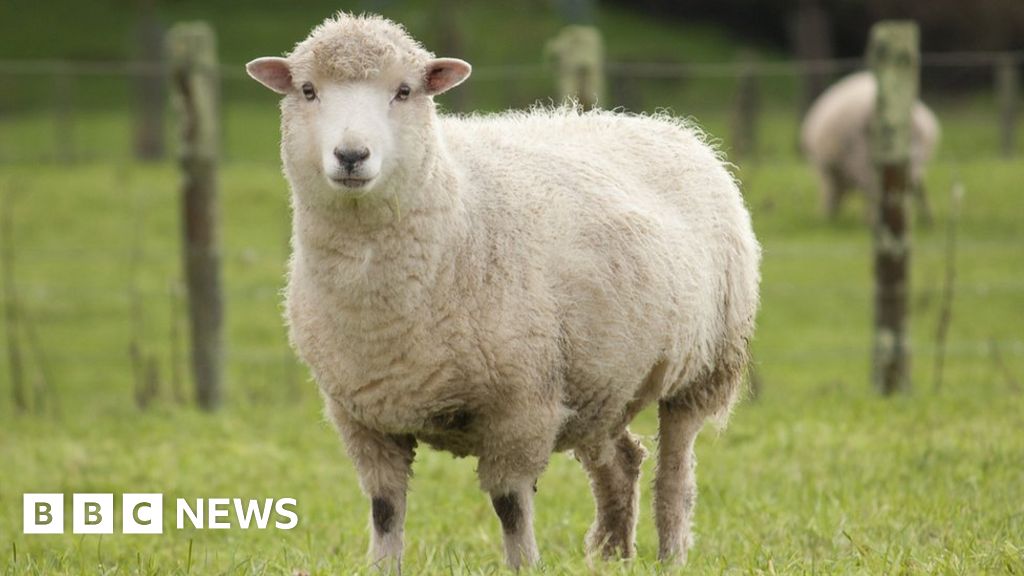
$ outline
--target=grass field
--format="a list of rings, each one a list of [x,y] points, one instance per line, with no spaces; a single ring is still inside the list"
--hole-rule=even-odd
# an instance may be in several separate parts
[[[176,403],[170,389],[170,284],[179,277],[177,178],[173,166],[103,162],[60,167],[45,163],[0,167],[0,188],[14,193],[17,284],[22,311],[32,318],[52,388],[38,414],[14,414],[4,358],[0,437],[0,574],[208,574],[347,573],[364,571],[368,508],[333,431],[323,420],[314,385],[288,352],[279,313],[288,221],[285,187],[270,150],[265,162],[230,161],[222,172],[225,278],[228,301],[229,396],[226,410],[212,417]],[[966,186],[957,262],[958,280],[944,387],[933,390],[934,339],[944,262],[942,227],[916,230],[913,278],[914,394],[883,400],[868,385],[870,322],[870,242],[854,202],[834,227],[818,220],[813,177],[795,158],[781,158],[737,166],[765,251],[762,314],[754,351],[764,388],[759,398],[743,403],[722,435],[707,430],[699,442],[698,540],[685,573],[1024,573],[1024,404],[1021,324],[1024,319],[1024,198],[1018,192],[1024,171],[1019,162],[987,159],[939,163],[928,178],[939,218],[946,215],[949,189],[956,179]],[[166,497],[295,497],[301,520],[293,531],[176,531],[170,506],[166,506],[164,536],[27,536],[21,534],[21,494],[25,492],[163,492]],[[406,573],[493,573],[502,571],[500,529],[487,499],[477,487],[472,462],[421,448],[415,469],[407,529]],[[654,469],[647,462],[637,561],[587,565],[581,543],[593,513],[584,473],[572,458],[558,454],[539,483],[536,529],[545,562],[538,573],[603,572],[641,574],[659,570],[647,488]],[[158,360],[163,388],[147,411],[134,406],[129,348],[134,290],[144,308],[144,348]],[[655,418],[645,412],[634,426],[654,448]],[[30,356],[30,382],[38,382],[39,364]]]
[[[282,52],[336,8],[380,11],[401,21],[432,50],[444,47],[436,0],[308,0],[295,9],[273,0],[245,3],[180,0],[159,3],[164,23],[203,17],[217,27],[222,62],[232,66],[224,80],[223,256],[227,312],[227,402],[222,412],[210,416],[175,398],[174,358],[184,336],[180,281],[178,179],[173,160],[141,165],[131,160],[133,85],[129,76],[77,76],[71,80],[69,121],[58,120],[55,77],[6,73],[0,76],[0,195],[10,194],[13,228],[18,308],[39,346],[25,348],[30,410],[20,415],[11,402],[8,356],[0,358],[0,574],[314,574],[375,573],[365,562],[369,508],[334,432],[324,419],[315,385],[287,347],[280,306],[289,224],[286,188],[278,166],[275,97],[240,76],[242,61]],[[736,165],[764,252],[762,307],[754,353],[763,388],[758,398],[745,400],[721,435],[709,429],[699,440],[697,542],[685,570],[665,569],[654,561],[657,545],[649,507],[653,460],[645,464],[637,560],[589,563],[581,549],[594,510],[583,471],[569,455],[556,455],[538,485],[536,531],[544,562],[535,573],[840,574],[1024,574],[1024,163],[995,157],[998,128],[990,94],[961,92],[945,99],[924,89],[943,122],[943,147],[927,181],[939,225],[915,230],[912,309],[914,391],[888,400],[875,395],[868,381],[871,328],[870,240],[856,198],[832,226],[818,218],[814,177],[795,155],[797,78],[763,77],[759,157]],[[477,487],[473,462],[420,448],[408,506],[406,574],[503,574],[501,531],[488,499]],[[540,64],[544,43],[563,24],[546,1],[523,2],[517,10],[480,0],[462,3],[455,17],[466,34],[462,50],[478,71],[463,88],[472,111],[521,107],[552,94],[551,73],[539,68],[510,80],[499,67]],[[0,59],[130,60],[134,13],[120,0],[51,0],[43,11],[27,0],[13,0],[0,24]],[[604,29],[609,59],[620,62],[727,62],[748,51],[774,61],[781,53],[698,22],[671,23],[602,3],[596,21]],[[23,492],[114,493],[163,492],[164,535],[22,535],[22,499]],[[694,116],[728,150],[733,77],[610,81],[608,104]],[[175,530],[174,498],[296,498],[301,523],[293,530]],[[943,388],[934,389],[935,336],[945,267],[944,224],[954,181],[966,188],[959,230],[956,289]],[[159,374],[159,390],[146,409],[136,406],[130,347],[134,333]],[[649,410],[634,423],[649,450],[655,448],[656,420]],[[51,162],[65,143],[77,160],[68,164]],[[942,69],[950,85],[966,70]]]

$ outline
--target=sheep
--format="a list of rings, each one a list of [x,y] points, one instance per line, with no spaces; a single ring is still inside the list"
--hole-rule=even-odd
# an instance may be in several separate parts
[[[339,13],[318,26],[285,57],[258,58],[246,66],[253,78],[281,95],[282,164],[291,192],[292,246],[285,300],[290,342],[310,368],[370,503],[371,561],[400,570],[408,481],[418,442],[478,460],[477,474],[502,526],[507,564],[514,569],[540,560],[533,530],[533,494],[552,453],[571,450],[589,475],[598,513],[585,542],[591,554],[634,556],[640,467],[646,450],[626,426],[643,407],[656,402],[661,425],[654,504],[661,560],[685,562],[696,494],[693,444],[706,419],[724,422],[738,394],[757,313],[760,251],[742,196],[724,162],[698,130],[665,115],[639,116],[567,106],[466,117],[439,115],[433,97],[461,84],[472,72],[468,62],[430,54],[399,25],[378,16]]]
[[[858,188],[865,193],[866,220],[873,223],[879,190],[878,175],[871,157],[869,127],[875,108],[877,89],[876,80],[871,72],[863,71],[846,76],[823,92],[809,108],[801,127],[801,145],[806,156],[819,176],[822,211],[827,218],[833,219],[837,216],[843,196],[852,188]],[[918,205],[920,219],[926,223],[932,221],[924,188],[925,166],[931,158],[940,138],[940,127],[935,115],[924,103],[918,101],[913,108],[910,171],[909,175],[911,190]]]

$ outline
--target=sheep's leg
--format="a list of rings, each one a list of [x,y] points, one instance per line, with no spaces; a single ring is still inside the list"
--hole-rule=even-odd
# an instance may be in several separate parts
[[[580,459],[589,475],[596,506],[596,518],[586,537],[586,547],[588,554],[599,553],[606,558],[617,554],[624,558],[629,558],[635,555],[635,534],[639,501],[639,479],[642,462],[646,455],[646,451],[635,437],[626,430],[616,439],[608,442],[594,453],[579,451]]]
[[[533,500],[535,480],[522,480],[508,487],[490,492],[493,507],[502,527],[507,565],[516,571],[521,567],[530,567],[540,560],[533,528]]]
[[[845,192],[845,188],[841,179],[834,168],[824,168],[819,170],[819,176],[822,211],[827,220],[835,220],[838,215],[842,198]]]
[[[533,497],[537,480],[550,454],[543,455],[543,463],[537,464],[538,453],[528,456],[513,447],[511,452],[506,452],[498,459],[482,457],[478,469],[482,487],[488,492],[502,528],[507,565],[514,570],[533,565],[540,560],[533,527]]]
[[[343,439],[346,449],[356,468],[362,490],[371,500],[370,528],[371,532],[370,558],[373,563],[386,570],[399,572],[403,550],[403,542],[407,487],[415,452],[416,440],[410,436],[396,436],[384,434],[371,430],[353,421],[337,402],[328,401],[329,412]]]
[[[533,565],[540,560],[533,527],[533,499],[537,480],[545,468],[552,452],[560,421],[560,409],[556,407],[532,406],[518,406],[515,417],[494,422],[489,427],[488,441],[480,456],[478,471],[481,487],[489,494],[502,528],[507,562],[512,569]]]
[[[659,543],[659,559],[663,561],[685,563],[688,550],[692,543],[691,527],[697,494],[695,470],[694,442],[703,424],[703,415],[693,407],[683,402],[662,401],[659,405],[659,427],[658,458],[655,485],[654,504]]]

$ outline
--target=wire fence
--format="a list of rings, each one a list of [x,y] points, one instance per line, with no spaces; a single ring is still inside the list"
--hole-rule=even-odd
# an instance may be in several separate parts
[[[0,137],[0,166],[20,163],[127,162],[138,156],[139,130],[147,124],[162,145],[157,160],[170,161],[174,137],[165,100],[153,106],[139,100],[154,95],[138,87],[147,82],[165,84],[168,67],[161,62],[0,61]],[[99,250],[78,246],[46,247],[18,246],[15,256],[21,267],[27,261],[51,271],[71,262],[95,266],[97,282],[49,277],[36,272],[21,275],[17,287],[24,316],[43,333],[47,362],[68,366],[121,367],[131,365],[130,340],[139,338],[127,325],[140,301],[147,314],[146,344],[165,366],[177,362],[168,335],[185,305],[166,288],[136,283],[127,276],[134,257],[128,242],[122,249]],[[755,115],[744,121],[784,128],[764,131],[749,155],[760,159],[795,156],[794,139],[803,109],[800,86],[811,73],[835,77],[862,68],[861,58],[827,60],[700,62],[605,62],[610,87],[605,106],[643,111],[665,108],[696,117],[729,148],[742,90],[751,90],[749,79],[757,79]],[[1016,112],[1019,87],[1003,81],[1024,64],[1024,52],[923,54],[926,100],[933,99],[946,128],[944,137],[956,160],[1017,154],[1012,145],[1020,120]],[[278,128],[272,98],[248,79],[241,64],[218,66],[223,102],[224,154],[229,161],[277,165]],[[454,110],[498,110],[554,100],[553,70],[542,64],[476,66],[464,98],[441,102]],[[239,372],[272,380],[303,378],[292,353],[282,341],[278,347],[232,344],[225,357]],[[764,286],[766,298],[804,298],[811,292],[830,294],[838,306],[869,299],[873,291],[869,284],[851,285],[840,279],[823,278],[810,282],[775,282]],[[764,362],[811,365],[868,361],[870,347],[820,342],[805,350],[769,349]],[[1024,339],[983,337],[977,333],[951,341],[944,353],[953,358],[989,361],[993,356],[1024,358]],[[846,258],[866,263],[870,252],[866,247],[826,242],[769,246],[769,258],[805,262],[815,258]],[[224,292],[230,302],[258,302],[260,320],[274,320],[273,330],[280,331],[278,286],[235,283]],[[115,339],[85,348],[63,345],[46,334],[61,333],[67,321],[116,324]],[[1017,298],[1024,294],[1024,280],[1008,279],[999,281],[963,280],[957,284],[957,298]],[[225,260],[283,267],[287,252],[282,237],[274,250],[233,249],[224,252]],[[961,254],[1020,250],[1013,240],[967,238],[961,240]],[[914,285],[912,298],[933,298],[941,293],[941,286]],[[916,254],[937,256],[943,250],[939,241],[915,246]],[[923,340],[914,351],[916,357],[931,358],[938,352],[933,344]],[[111,288],[110,271],[115,269],[124,282]],[[160,254],[143,265],[174,260],[168,254]],[[143,117],[147,110],[160,118],[146,122]],[[928,78],[940,77],[931,90]],[[157,286],[177,283],[173,277]],[[75,318],[68,320],[69,307],[74,309]]]
[[[169,128],[166,100],[155,102],[166,88],[167,64],[153,61],[0,60],[0,114],[0,163],[130,160],[134,157],[167,158],[175,136]],[[752,157],[792,156],[801,115],[806,107],[806,85],[814,78],[834,79],[863,67],[862,58],[815,60],[756,60],[742,58],[726,62],[650,62],[608,61],[604,65],[609,87],[600,105],[638,111],[668,109],[680,115],[694,117],[730,149],[742,123],[787,127],[773,130],[746,129],[750,134],[762,134],[745,153]],[[953,52],[922,55],[923,95],[949,127],[946,149],[956,158],[1014,154],[1019,123],[1019,71],[1024,61],[1024,52]],[[274,99],[248,78],[241,63],[220,65],[216,71],[221,80],[225,158],[229,160],[272,162],[276,130]],[[556,101],[555,69],[542,63],[475,66],[472,81],[442,98],[442,104],[453,111],[491,111]],[[140,152],[141,140],[157,141],[158,154]],[[757,103],[750,108],[740,104],[752,99]]]
[[[835,59],[762,61],[743,60],[716,62],[640,62],[610,61],[604,64],[608,73],[630,77],[736,77],[747,74],[762,76],[800,76],[810,73],[841,73],[863,68],[863,58],[833,58]],[[86,76],[163,76],[166,72],[166,65],[160,62],[134,61],[92,61],[47,59],[31,60],[0,59],[0,75],[53,76],[63,74]],[[1024,64],[1024,51],[975,51],[965,52],[923,53],[921,57],[921,70],[955,68],[990,68],[1008,61],[1018,65]],[[540,63],[511,64],[474,66],[473,77],[504,80],[517,77],[549,77],[552,73],[550,66]],[[218,66],[218,74],[224,79],[248,79],[243,63],[229,63]]]

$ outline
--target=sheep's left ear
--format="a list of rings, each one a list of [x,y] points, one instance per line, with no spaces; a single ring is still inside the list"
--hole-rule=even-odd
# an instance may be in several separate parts
[[[250,61],[246,66],[246,70],[249,76],[275,92],[285,95],[292,87],[292,77],[288,62],[285,58],[275,57],[263,57]]]
[[[470,64],[462,60],[453,58],[441,58],[428,61],[425,68],[424,87],[426,94],[431,95],[441,94],[465,81],[470,75],[472,68]]]

